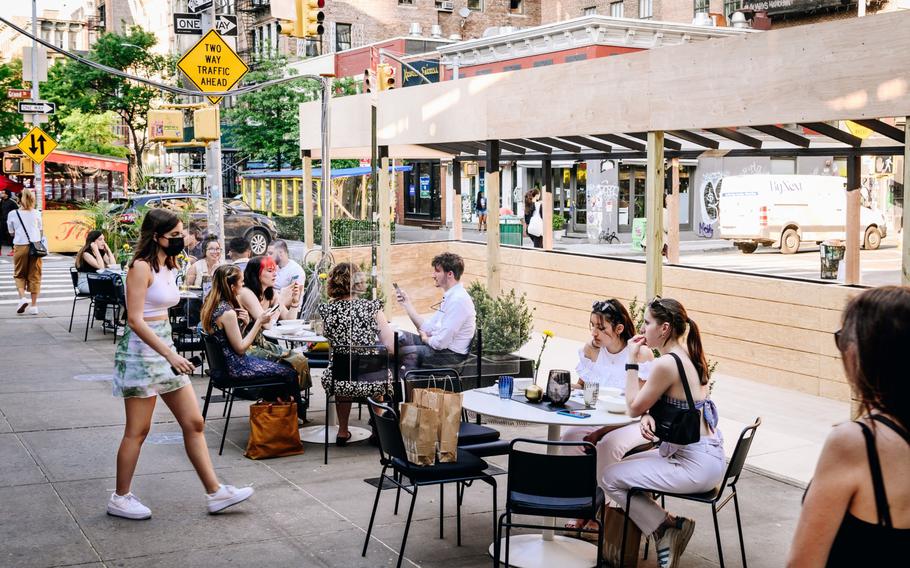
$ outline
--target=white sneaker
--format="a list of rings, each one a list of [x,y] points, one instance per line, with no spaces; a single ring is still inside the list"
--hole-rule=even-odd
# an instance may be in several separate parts
[[[38,315],[39,313],[38,307],[37,306],[33,306],[28,309],[28,313],[31,315]]]
[[[663,535],[657,542],[655,546],[657,557],[657,563],[659,568],[677,568],[679,565],[679,560],[693,534],[695,525],[695,521],[684,517],[677,517],[675,526],[666,529]]]
[[[30,302],[26,299],[20,299],[17,309],[17,314],[22,314],[25,310],[29,303]]]
[[[231,485],[221,485],[218,491],[212,494],[207,494],[206,497],[208,510],[210,514],[217,513],[229,507],[239,503],[247,499],[252,495],[254,491],[252,487],[248,487],[238,488]]]
[[[148,519],[152,516],[150,509],[143,505],[132,493],[122,496],[112,493],[111,497],[107,506],[107,512],[109,515],[138,520]]]

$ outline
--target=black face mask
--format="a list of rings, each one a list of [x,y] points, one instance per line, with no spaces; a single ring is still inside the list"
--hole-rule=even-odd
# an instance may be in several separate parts
[[[165,254],[172,257],[180,254],[185,248],[184,241],[184,237],[175,237],[171,238],[167,238],[168,244],[164,249]]]

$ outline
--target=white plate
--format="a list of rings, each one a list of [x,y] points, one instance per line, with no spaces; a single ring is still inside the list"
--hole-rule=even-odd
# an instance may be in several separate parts
[[[288,319],[286,320],[279,320],[279,327],[283,328],[292,329],[303,327],[301,328],[305,329],[311,329],[310,321],[299,319]]]

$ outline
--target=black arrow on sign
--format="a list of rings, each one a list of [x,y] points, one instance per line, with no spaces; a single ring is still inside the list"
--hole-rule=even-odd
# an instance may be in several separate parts
[[[31,143],[29,150],[34,153],[40,148],[40,153],[43,155],[45,152],[45,142],[46,140],[43,135],[39,135],[37,140],[38,144],[36,146],[36,141],[34,133],[32,134],[30,139]]]

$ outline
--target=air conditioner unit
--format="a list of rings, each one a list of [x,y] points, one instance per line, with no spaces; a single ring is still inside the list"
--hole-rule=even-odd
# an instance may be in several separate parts
[[[437,2],[437,11],[448,12],[454,12],[454,1],[450,0],[444,0],[446,1]]]

